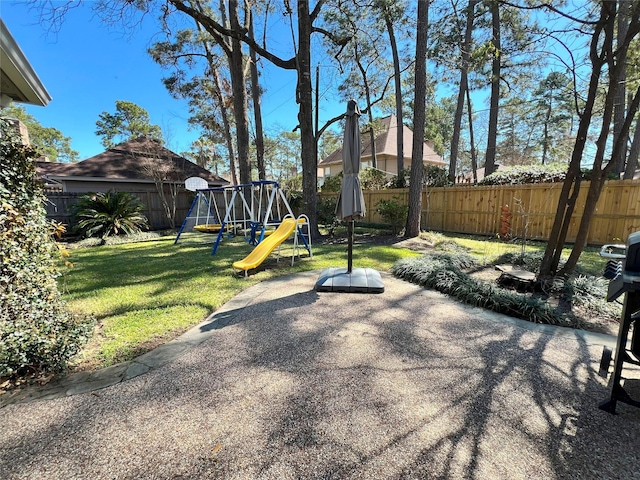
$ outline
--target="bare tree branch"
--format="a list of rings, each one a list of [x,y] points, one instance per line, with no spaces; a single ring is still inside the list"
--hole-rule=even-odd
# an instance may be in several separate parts
[[[237,39],[246,44],[257,52],[261,56],[267,59],[275,65],[284,69],[296,69],[295,57],[285,60],[268,51],[261,46],[253,39],[248,36],[248,32],[244,29],[238,32],[224,27],[208,16],[186,4],[183,0],[167,0],[177,9],[197,20],[209,33],[215,36],[224,36]]]

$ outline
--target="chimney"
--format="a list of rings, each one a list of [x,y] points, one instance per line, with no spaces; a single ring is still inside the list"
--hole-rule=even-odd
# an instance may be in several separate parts
[[[29,134],[26,125],[16,118],[7,117],[3,120],[7,121],[9,125],[15,132],[21,140],[21,143],[26,146],[30,145]]]

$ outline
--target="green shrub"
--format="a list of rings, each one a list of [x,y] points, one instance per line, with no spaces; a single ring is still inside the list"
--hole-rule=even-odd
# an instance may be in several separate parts
[[[408,211],[408,206],[403,203],[401,198],[395,196],[390,200],[380,200],[376,205],[376,211],[380,214],[384,221],[391,226],[393,234],[398,234],[406,223]]]
[[[563,182],[566,176],[567,166],[563,164],[551,164],[547,165],[537,165],[511,166],[493,173],[485,177],[478,182],[479,185],[500,185],[517,184],[548,183]]]
[[[566,179],[567,164],[555,164],[545,165],[529,165],[511,166],[495,172],[479,181],[478,185],[496,185],[519,184],[544,183],[551,183],[562,182]],[[588,169],[581,169],[581,178],[586,181],[590,181],[592,170]],[[606,179],[609,180],[614,180],[619,178],[616,173],[610,172]]]
[[[428,187],[438,187],[447,186],[448,182],[446,170],[444,168],[433,165],[423,165],[422,185]],[[410,176],[411,172],[410,169],[402,169],[400,175],[401,176],[395,175],[387,185],[388,188],[407,188],[410,183]]]
[[[591,181],[591,178],[593,174],[593,169],[583,168],[581,170],[581,175],[583,180],[587,181]],[[606,176],[605,180],[619,180],[620,178],[619,174],[618,173],[614,171],[610,171]]]
[[[303,204],[302,173],[289,178],[281,182],[281,186],[286,196],[288,202],[295,215],[298,215],[306,212],[302,212]]]
[[[294,214],[298,215],[301,213],[303,205],[303,192],[300,190],[285,190],[285,194],[290,207],[293,210]]]
[[[341,192],[343,174],[341,171],[339,174],[325,178],[324,182],[320,189],[323,192]]]
[[[298,174],[294,176],[287,178],[280,182],[280,185],[285,192],[294,191],[302,191],[303,187],[302,185],[303,181],[302,174]]]
[[[319,197],[317,204],[317,219],[318,223],[328,226],[332,226],[336,221],[336,213],[335,213],[337,201],[337,197]]]
[[[110,235],[126,234],[130,235],[140,232],[143,227],[148,228],[147,218],[142,213],[145,207],[132,193],[109,191],[107,192],[91,193],[81,196],[74,206],[77,225],[81,232],[87,237],[100,236],[103,240]]]
[[[473,278],[461,270],[471,266],[474,260],[466,254],[445,255],[445,253],[405,259],[396,262],[392,267],[392,273],[397,277],[427,287],[432,288],[453,296],[468,304],[485,308],[501,313],[526,319],[536,323],[557,324],[570,324],[570,320],[565,316],[556,312],[553,306],[546,303],[543,299],[522,294],[501,288],[492,283]]]
[[[9,125],[0,119],[0,232],[0,248],[3,256],[0,266],[0,377],[61,371],[72,356],[77,353],[92,331],[92,320],[77,317],[68,312],[60,297],[56,282],[59,274],[56,267],[59,251],[51,235],[53,228],[46,218],[44,207],[45,198],[41,185],[36,181],[35,160],[39,155],[33,148],[23,146]]]
[[[389,188],[395,189],[400,188],[404,188],[408,187],[410,174],[410,170],[406,169],[402,169],[399,175],[394,175],[391,179],[387,186]]]
[[[442,187],[448,185],[448,181],[447,174],[445,168],[439,167],[435,165],[424,165],[423,182],[423,186],[438,187]]]
[[[359,176],[361,181],[362,188],[368,190],[377,190],[381,189],[385,186],[386,182],[386,175],[383,171],[371,168],[366,168],[361,171]]]
[[[565,285],[565,295],[570,298],[573,306],[580,308],[592,316],[607,317],[613,319],[619,318],[621,313],[619,304],[615,302],[606,302],[609,280],[602,277],[594,277],[590,275],[579,275],[568,280]]]

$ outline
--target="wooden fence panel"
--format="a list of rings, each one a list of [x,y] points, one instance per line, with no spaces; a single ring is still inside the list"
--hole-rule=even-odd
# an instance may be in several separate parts
[[[589,239],[597,243],[624,242],[630,233],[640,230],[640,181],[609,181],[603,190],[597,205],[590,231]]]
[[[67,224],[69,232],[71,230],[73,221],[73,206],[84,193],[70,193],[51,191],[45,191],[47,201],[45,205],[48,219]],[[158,193],[154,191],[134,191],[130,193],[137,197],[145,206],[143,213],[147,218],[150,230],[156,230],[169,228],[169,222],[165,215],[165,211]],[[176,202],[176,227],[179,227],[186,216],[193,198],[193,192],[181,191],[178,195]]]
[[[426,230],[496,236],[500,229],[501,206],[508,205],[511,213],[511,227],[512,237],[547,240],[552,227],[562,187],[561,183],[547,184],[508,185],[500,186],[460,186],[425,189],[422,194],[421,228]],[[587,241],[592,244],[615,243],[625,242],[629,234],[640,230],[640,182],[636,180],[618,180],[606,182],[596,208]],[[403,202],[408,203],[408,189],[364,191],[367,210],[365,222],[382,223],[382,219],[375,211],[377,202],[383,199],[401,198]],[[590,182],[583,182],[567,236],[568,241],[575,241]]]
[[[46,215],[48,219],[68,225],[71,224],[73,213],[73,205],[77,202],[77,198],[82,194],[74,193],[62,193],[45,191],[48,200],[45,203]]]

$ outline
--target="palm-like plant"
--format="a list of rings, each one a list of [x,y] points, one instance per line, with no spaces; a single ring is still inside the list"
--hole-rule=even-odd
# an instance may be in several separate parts
[[[134,195],[126,192],[116,192],[112,190],[107,192],[91,193],[82,196],[75,205],[75,214],[78,226],[86,237],[102,236],[103,244],[107,236],[125,234],[129,235],[139,232],[143,228],[148,228],[148,220],[142,213],[145,207]]]

